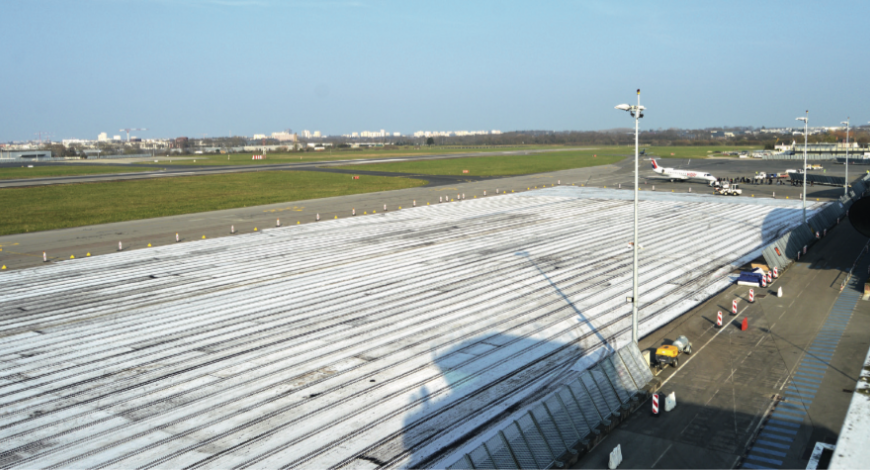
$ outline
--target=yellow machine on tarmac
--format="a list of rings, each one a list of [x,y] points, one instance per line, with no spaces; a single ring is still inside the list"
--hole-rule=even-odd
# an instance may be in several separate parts
[[[662,346],[657,349],[655,356],[657,368],[662,369],[671,364],[676,369],[679,365],[679,361],[678,357],[680,353],[692,354],[692,346],[687,337],[681,334],[672,344]]]

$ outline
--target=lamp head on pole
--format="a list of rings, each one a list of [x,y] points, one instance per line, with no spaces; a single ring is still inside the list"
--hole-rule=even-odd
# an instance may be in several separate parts
[[[795,119],[803,122],[808,122],[808,118],[806,117],[799,117]]]

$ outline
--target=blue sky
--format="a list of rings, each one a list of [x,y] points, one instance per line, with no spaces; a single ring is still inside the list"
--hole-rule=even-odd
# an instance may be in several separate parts
[[[867,123],[867,31],[870,2],[737,1],[719,2],[678,1],[658,2],[576,1],[571,2],[316,0],[6,0],[0,1],[0,80],[3,108],[0,114],[0,141],[32,139],[37,131],[51,132],[53,138],[95,138],[100,131],[116,135],[121,127],[148,127],[141,137],[248,135],[285,130],[317,129],[330,134],[383,129],[405,133],[420,130],[526,129],[589,130],[631,126],[629,117],[612,106],[633,100],[638,87],[649,110],[643,123],[647,128],[703,127],[727,125],[788,126],[808,108],[812,125],[835,125],[850,115],[856,124]]]

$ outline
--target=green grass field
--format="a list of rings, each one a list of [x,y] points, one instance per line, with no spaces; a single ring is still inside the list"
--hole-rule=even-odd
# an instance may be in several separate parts
[[[485,148],[460,148],[452,146],[445,147],[405,147],[394,149],[335,149],[316,152],[274,153],[268,153],[265,160],[251,160],[252,155],[256,152],[248,152],[240,154],[222,155],[185,155],[183,160],[174,160],[170,162],[162,160],[158,163],[145,162],[156,166],[163,165],[263,165],[281,163],[340,160],[347,160],[426,155],[451,154],[524,150],[558,149],[566,146],[504,146]]]
[[[21,179],[61,176],[68,176],[89,175],[113,173],[121,173],[151,171],[159,170],[159,168],[135,167],[100,165],[77,165],[75,166],[59,165],[57,166],[34,166],[33,168],[19,167],[0,167],[0,180]]]
[[[762,146],[745,146],[741,147],[731,146],[675,146],[671,147],[641,147],[646,149],[647,156],[657,156],[665,158],[706,158],[710,156],[721,156],[719,152],[728,151],[744,151],[759,150],[763,148]],[[633,146],[629,151],[633,154]]]
[[[614,152],[615,147],[606,149],[594,150],[553,152],[523,155],[511,155],[485,156],[469,158],[369,164],[344,166],[338,168],[405,173],[441,175],[462,175],[464,170],[468,170],[468,175],[479,176],[503,176],[529,174],[610,164],[624,159],[627,155]]]
[[[386,177],[370,177],[354,180],[348,175],[314,172],[264,171],[264,172],[97,183],[72,184],[40,187],[0,189],[0,206],[5,208],[0,214],[0,235],[38,231],[234,208],[309,199],[409,188],[424,185],[425,181],[413,179]]]

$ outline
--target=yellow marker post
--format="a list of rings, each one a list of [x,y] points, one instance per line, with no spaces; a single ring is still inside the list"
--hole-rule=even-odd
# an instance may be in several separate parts
[[[751,197],[754,197],[754,194],[752,194]]]
[[[402,207],[400,206],[398,206],[399,211]]]
[[[4,265],[3,264],[1,269],[0,267],[0,270],[6,270],[6,266]]]
[[[147,247],[151,247],[152,246],[149,242],[147,246]]]
[[[206,239],[206,236],[204,235],[203,234],[202,239]]]
[[[300,221],[297,221],[297,225],[300,224]]]
[[[336,219],[338,218],[337,215],[333,218]]]
[[[75,259],[74,255],[72,255],[71,254],[70,259]]]
[[[90,257],[92,255],[89,253],[90,252],[86,253],[86,257]]]
[[[427,201],[427,206],[430,205],[429,201],[428,203]]]
[[[376,213],[376,210],[373,210],[373,214]]]
[[[786,195],[786,199],[789,199],[788,195],[787,197]]]
[[[255,232],[258,231],[257,227],[255,227],[254,230]]]
[[[367,215],[367,213],[368,212],[364,211],[364,215]]]

